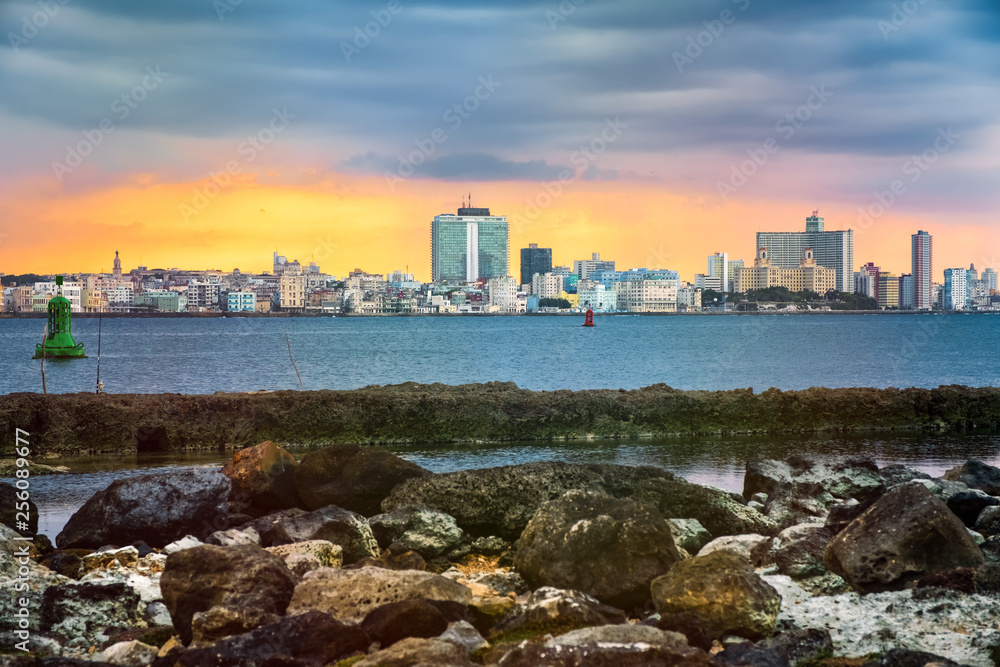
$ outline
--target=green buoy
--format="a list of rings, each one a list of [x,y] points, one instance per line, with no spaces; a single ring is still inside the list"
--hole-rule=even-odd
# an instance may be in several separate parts
[[[48,317],[47,334],[42,344],[36,344],[36,351],[33,359],[50,358],[86,358],[83,343],[76,343],[71,333],[71,302],[62,295],[62,288],[63,280],[62,276],[56,276],[57,294],[50,300],[47,307]]]

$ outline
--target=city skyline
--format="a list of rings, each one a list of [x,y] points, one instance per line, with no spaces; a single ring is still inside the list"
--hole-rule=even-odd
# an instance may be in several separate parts
[[[1000,127],[991,111],[999,100],[991,65],[1000,19],[995,2],[911,3],[909,13],[890,1],[809,4],[744,0],[615,3],[524,0],[499,7],[488,3],[324,3],[313,0],[291,5],[183,0],[138,5],[107,0],[50,3],[50,16],[35,1],[15,0],[0,7],[7,42],[0,55],[7,96],[0,112],[7,149],[0,158],[0,271],[105,271],[108,245],[147,264],[263,268],[259,249],[278,246],[287,254],[345,273],[353,266],[406,267],[426,280],[431,273],[426,248],[425,219],[455,209],[468,191],[511,222],[511,247],[552,246],[561,265],[598,251],[624,265],[669,267],[691,276],[714,251],[752,262],[757,231],[798,231],[801,212],[819,209],[833,229],[855,229],[855,260],[875,259],[894,273],[909,270],[909,248],[898,240],[918,229],[933,230],[938,265],[991,264],[1000,236],[995,216]]]

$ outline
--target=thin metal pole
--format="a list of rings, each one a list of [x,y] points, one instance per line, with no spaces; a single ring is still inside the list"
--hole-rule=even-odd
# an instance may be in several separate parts
[[[102,322],[103,306],[99,304],[99,329],[98,344],[97,367],[97,376],[96,389],[95,393],[101,393],[100,368],[101,342],[101,326]]]

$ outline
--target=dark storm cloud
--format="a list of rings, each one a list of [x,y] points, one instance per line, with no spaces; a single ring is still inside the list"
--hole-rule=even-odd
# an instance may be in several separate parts
[[[994,125],[1000,11],[994,2],[842,0],[814,4],[788,0],[664,0],[510,1],[373,2],[190,0],[139,2],[120,0],[73,0],[25,45],[0,52],[0,72],[8,92],[0,101],[4,113],[76,132],[111,114],[111,105],[141,81],[148,66],[158,66],[171,74],[127,119],[128,128],[181,137],[237,137],[260,126],[274,107],[286,106],[297,114],[295,131],[330,150],[329,163],[380,173],[394,158],[442,127],[449,139],[419,171],[422,178],[551,179],[574,151],[594,138],[608,118],[622,117],[630,126],[613,149],[616,154],[664,154],[705,150],[738,153],[773,136],[790,150],[895,157],[920,148],[939,126],[955,126],[970,134]],[[14,32],[39,6],[20,0],[0,7],[5,33]],[[485,96],[479,87],[484,76],[500,83]],[[830,90],[830,97],[817,106],[812,90]]]

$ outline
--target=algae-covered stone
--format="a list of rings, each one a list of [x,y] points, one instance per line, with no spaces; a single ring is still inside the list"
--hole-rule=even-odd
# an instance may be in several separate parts
[[[750,508],[735,501],[727,492],[677,479],[660,478],[644,480],[637,485],[633,498],[654,505],[667,519],[696,519],[714,537],[752,533],[767,534],[775,531],[776,525],[771,519]]]
[[[628,499],[617,499],[603,493],[572,491],[558,499],[544,504],[536,513],[520,538],[514,556],[515,569],[534,587],[548,586],[582,591],[606,603],[621,607],[638,605],[649,599],[649,583],[680,559],[668,525],[655,507]]]
[[[691,614],[698,620],[705,632],[714,637],[732,634],[750,639],[759,639],[773,634],[782,599],[775,589],[758,576],[748,560],[732,552],[722,550],[679,562],[672,567],[670,572],[654,580],[651,586],[652,598],[660,614]]]

